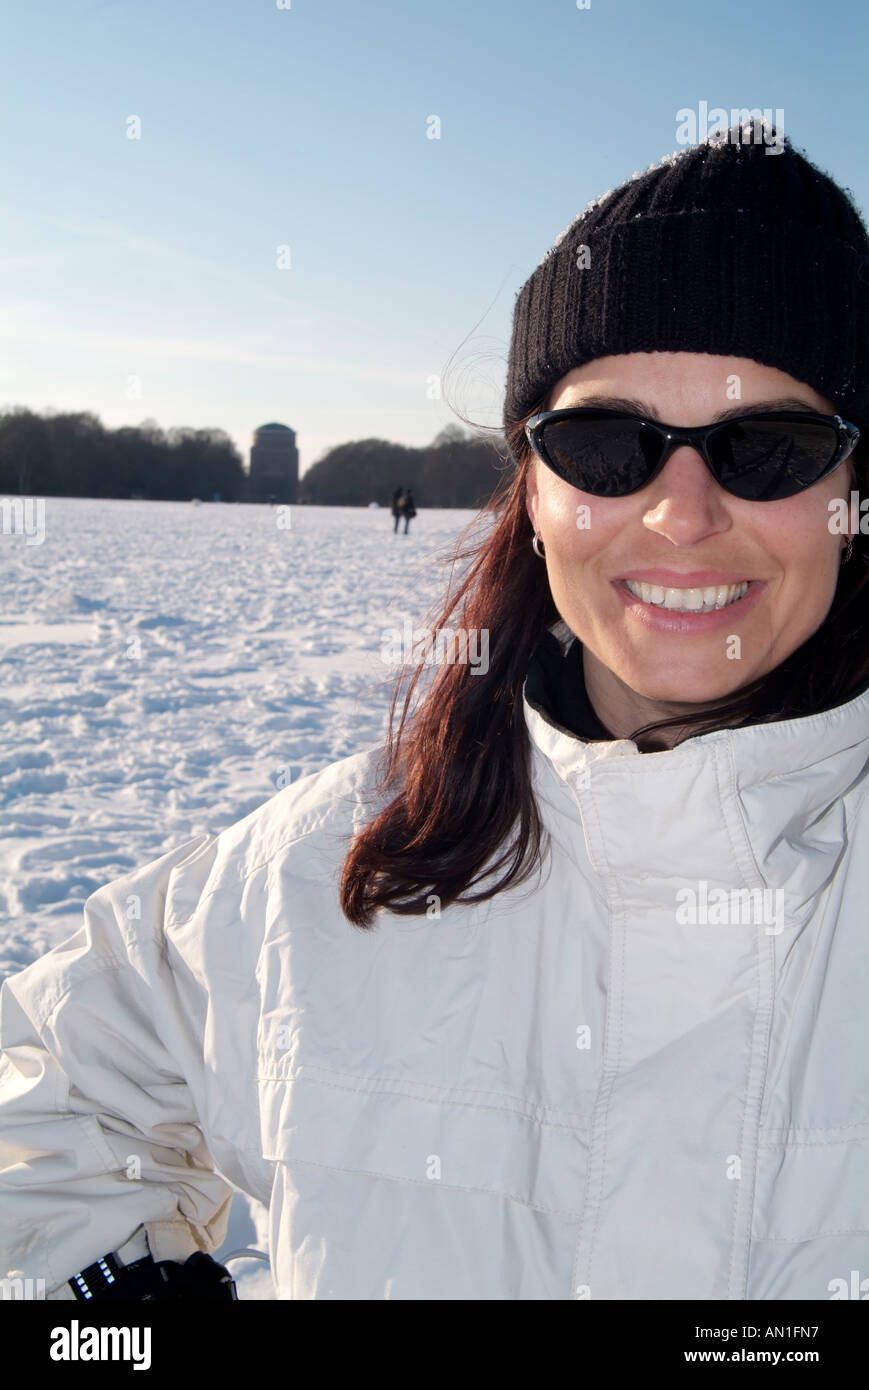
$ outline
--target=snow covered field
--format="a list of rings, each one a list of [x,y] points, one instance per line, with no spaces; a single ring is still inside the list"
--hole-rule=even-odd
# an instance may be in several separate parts
[[[428,621],[430,606],[445,590],[450,568],[437,562],[474,515],[463,511],[420,511],[407,536],[393,534],[393,519],[386,509],[253,506],[50,498],[45,501],[44,540],[31,544],[22,534],[1,533],[0,700],[0,981],[76,931],[84,899],[100,885],[205,831],[215,833],[247,814],[288,781],[382,740],[395,668],[382,660],[382,631]],[[237,1195],[223,1253],[248,1245],[265,1250],[265,1211]],[[246,1259],[231,1264],[243,1298],[272,1298],[268,1266]]]

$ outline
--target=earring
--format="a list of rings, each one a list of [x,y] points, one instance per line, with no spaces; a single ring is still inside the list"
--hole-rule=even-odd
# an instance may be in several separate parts
[[[541,558],[545,558],[545,551],[541,546],[539,539],[539,532],[535,531],[532,541],[532,547],[535,553]]]
[[[853,540],[849,537],[846,545],[843,549],[842,555],[840,561],[840,565],[846,564],[851,558],[853,551]]]

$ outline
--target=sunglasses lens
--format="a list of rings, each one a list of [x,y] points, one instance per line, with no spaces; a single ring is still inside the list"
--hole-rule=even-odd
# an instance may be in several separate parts
[[[622,496],[639,489],[648,481],[661,454],[661,442],[654,432],[630,417],[595,418],[589,415],[546,422],[543,433],[543,443],[551,467],[572,486],[595,496],[610,497]]]
[[[725,425],[708,438],[708,449],[716,467],[721,485],[732,494],[750,500],[774,500],[791,496],[811,486],[821,478],[834,456],[838,443],[835,427],[816,422],[782,421],[758,418]]]

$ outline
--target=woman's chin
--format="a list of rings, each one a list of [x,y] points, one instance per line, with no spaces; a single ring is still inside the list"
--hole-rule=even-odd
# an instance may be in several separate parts
[[[619,679],[637,695],[647,700],[662,704],[683,706],[708,704],[733,696],[737,690],[751,679],[745,672],[724,672],[711,670],[708,665],[702,670],[693,669],[689,664],[683,667],[668,666],[666,672],[652,672],[636,669],[615,672]]]

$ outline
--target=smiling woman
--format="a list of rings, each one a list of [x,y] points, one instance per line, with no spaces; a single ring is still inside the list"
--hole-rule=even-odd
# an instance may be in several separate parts
[[[489,680],[472,684],[465,669],[444,668],[429,698],[407,723],[415,682],[409,682],[399,734],[387,748],[385,783],[395,797],[356,841],[343,869],[342,902],[349,917],[362,926],[379,907],[416,912],[432,890],[448,901],[507,868],[476,895],[484,898],[528,877],[539,857],[541,825],[533,783],[522,697],[545,686],[537,712],[570,734],[598,741],[628,740],[638,754],[662,751],[701,733],[814,716],[862,693],[869,684],[869,540],[834,529],[833,517],[854,487],[869,493],[869,237],[849,196],[785,141],[775,157],[737,126],[727,142],[684,151],[593,202],[558,239],[516,297],[503,422],[513,465],[491,507],[497,522],[486,543],[464,552],[474,563],[436,621],[489,629]],[[428,773],[433,746],[438,748],[440,779],[433,790]]]
[[[396,692],[388,740],[291,784],[236,826],[180,847],[90,896],[81,933],[6,982],[0,1001],[0,1261],[64,1299],[105,1291],[105,1273],[214,1250],[225,1236],[229,1181],[270,1206],[271,1267],[279,1299],[730,1300],[843,1298],[869,1266],[869,815],[869,539],[829,524],[854,489],[865,491],[869,409],[869,237],[848,195],[792,148],[741,143],[738,138],[684,152],[590,204],[528,279],[515,304],[504,415],[511,464],[459,583],[428,632],[480,634],[487,661],[446,660],[424,686],[431,645]]]

